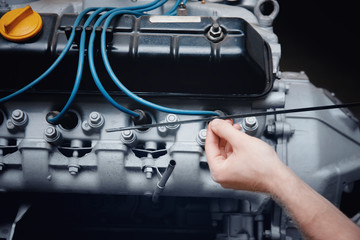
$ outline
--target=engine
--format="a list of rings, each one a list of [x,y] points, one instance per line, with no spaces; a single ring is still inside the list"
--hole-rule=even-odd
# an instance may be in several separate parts
[[[346,109],[338,109],[278,114],[265,114],[270,111],[336,104],[340,101],[326,90],[315,87],[304,72],[281,72],[279,65],[281,50],[277,35],[273,31],[272,24],[279,11],[279,3],[273,0],[237,1],[226,0],[188,1],[107,0],[59,1],[41,0],[16,4],[1,2],[0,39],[0,66],[4,69],[1,76],[0,109],[0,239],[80,239],[208,239],[221,240],[302,239],[300,234],[290,216],[266,194],[224,189],[211,178],[204,150],[207,124],[212,117],[242,114],[247,116],[234,118],[245,133],[262,139],[274,148],[282,161],[313,188],[338,207],[342,202],[343,192],[350,193],[360,179],[360,132],[358,120]]]

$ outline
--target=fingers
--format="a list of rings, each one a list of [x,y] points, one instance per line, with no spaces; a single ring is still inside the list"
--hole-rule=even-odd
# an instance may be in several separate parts
[[[239,143],[239,137],[241,137],[241,136],[238,131],[234,131],[235,129],[239,129],[241,127],[236,124],[233,126],[229,121],[225,120],[216,119],[211,122],[210,123],[208,127],[212,132],[214,134],[223,139],[229,143],[234,146]]]
[[[222,154],[220,148],[220,139],[212,130],[208,125],[207,132],[205,146],[205,150],[208,163],[209,163],[209,167],[211,168],[218,165],[220,160],[221,161],[225,159],[225,158]]]

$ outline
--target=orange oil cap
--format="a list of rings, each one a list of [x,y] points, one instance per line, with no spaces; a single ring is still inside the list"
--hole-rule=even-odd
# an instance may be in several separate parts
[[[24,8],[20,8],[12,10],[3,15],[0,21],[0,34],[6,39],[10,41],[19,42],[25,41],[30,39],[38,34],[41,30],[43,25],[41,16],[37,12],[33,11],[29,5]]]

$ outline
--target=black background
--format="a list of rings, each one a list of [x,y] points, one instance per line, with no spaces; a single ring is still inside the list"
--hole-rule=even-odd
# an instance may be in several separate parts
[[[360,101],[359,92],[360,81],[359,74],[359,60],[360,54],[359,42],[360,16],[354,2],[337,2],[321,0],[315,1],[305,0],[299,1],[283,0],[279,0],[280,10],[279,14],[274,23],[274,32],[278,35],[282,50],[282,55],[280,66],[280,71],[305,71],[311,81],[315,86],[327,89],[332,92],[343,102]],[[359,119],[360,115],[360,108],[351,108],[352,111]]]

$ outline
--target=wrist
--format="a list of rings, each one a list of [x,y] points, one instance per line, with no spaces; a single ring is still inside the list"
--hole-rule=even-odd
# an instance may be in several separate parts
[[[267,193],[277,198],[284,195],[289,193],[285,192],[289,189],[288,188],[284,188],[284,183],[286,183],[286,185],[292,185],[296,183],[297,181],[297,176],[285,165],[281,163],[280,165],[275,166],[273,171],[269,176],[269,181],[266,181],[265,189]]]

